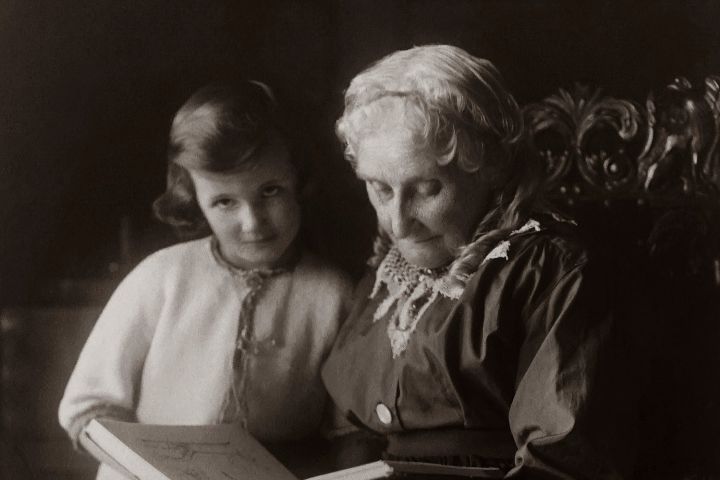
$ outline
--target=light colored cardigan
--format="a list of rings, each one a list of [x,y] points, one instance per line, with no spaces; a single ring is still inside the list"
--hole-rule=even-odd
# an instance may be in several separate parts
[[[233,381],[233,360],[242,297],[248,292],[238,288],[230,271],[214,258],[209,237],[160,250],[141,262],[119,285],[99,318],[82,351],[59,407],[59,420],[74,442],[90,418],[108,416],[160,424],[215,424],[221,421],[229,388]],[[251,356],[247,371],[249,387],[247,392],[248,430],[260,440],[271,441],[295,439],[318,430],[327,396],[319,375],[320,366],[331,346],[348,305],[351,285],[347,277],[305,252],[293,270],[269,278],[257,301],[254,318],[255,338],[260,342],[273,345],[267,352]],[[111,470],[102,466],[97,478],[117,478]]]

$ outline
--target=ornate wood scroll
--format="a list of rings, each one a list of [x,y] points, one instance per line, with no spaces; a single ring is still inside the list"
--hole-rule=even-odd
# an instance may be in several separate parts
[[[644,239],[649,254],[661,257],[684,256],[685,274],[695,275],[702,271],[711,272],[715,284],[720,286],[720,77],[708,76],[702,85],[694,86],[686,78],[677,78],[658,94],[651,93],[643,105],[634,101],[607,96],[601,91],[578,86],[572,91],[562,90],[538,103],[528,105],[524,110],[531,150],[535,151],[545,166],[547,175],[545,186],[550,197],[572,210],[581,205],[602,205],[620,215],[628,214],[628,205],[650,217],[651,226]]]
[[[644,125],[639,107],[632,102],[603,96],[601,91],[590,92],[587,88],[577,87],[573,93],[561,89],[558,94],[552,95],[540,103],[529,105],[525,110],[531,144],[545,162],[547,174],[547,189],[563,197],[571,204],[578,198],[591,199],[607,196],[612,197],[633,191],[637,183],[638,166],[633,154],[633,145]]]
[[[650,94],[643,107],[633,101],[605,96],[602,91],[579,86],[571,93],[563,89],[539,103],[528,105],[525,109],[531,144],[545,162],[548,174],[547,186],[551,193],[571,199],[600,200],[631,197],[653,201],[686,203],[690,197],[706,197],[710,201],[717,202],[720,191],[720,77],[712,76],[706,79],[703,87],[694,88],[686,78],[678,78],[657,96]]]

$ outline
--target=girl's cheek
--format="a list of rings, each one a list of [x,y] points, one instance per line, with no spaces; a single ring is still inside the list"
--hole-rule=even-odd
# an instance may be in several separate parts
[[[292,210],[291,217],[288,223],[290,223],[295,231],[296,234],[300,226],[302,220],[301,217],[301,211],[298,205],[296,205]]]
[[[287,199],[289,201],[279,202],[275,210],[282,223],[283,223],[286,230],[298,230],[301,220],[301,211],[299,203],[294,199]]]

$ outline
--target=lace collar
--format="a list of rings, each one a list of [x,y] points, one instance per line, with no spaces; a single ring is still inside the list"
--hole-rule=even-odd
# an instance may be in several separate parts
[[[441,269],[424,269],[413,265],[403,258],[398,249],[392,246],[376,270],[376,277],[370,298],[375,298],[384,286],[387,291],[387,296],[378,306],[373,316],[374,323],[389,315],[387,331],[391,346],[393,358],[398,358],[406,349],[412,334],[423,315],[439,296],[458,300],[464,291],[449,287],[449,273],[452,269],[452,265]],[[482,263],[499,258],[508,259],[510,245],[509,238],[499,242],[485,257]],[[524,226],[510,233],[509,237],[531,231],[541,231],[541,226],[536,220],[530,219]]]

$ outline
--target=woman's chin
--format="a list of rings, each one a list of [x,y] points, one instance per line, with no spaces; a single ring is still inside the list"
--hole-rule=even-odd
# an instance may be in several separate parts
[[[432,269],[445,266],[451,262],[453,258],[451,254],[444,249],[440,249],[437,245],[430,245],[424,246],[415,244],[413,245],[403,245],[401,241],[397,246],[404,259],[414,265],[420,268],[427,268]]]

